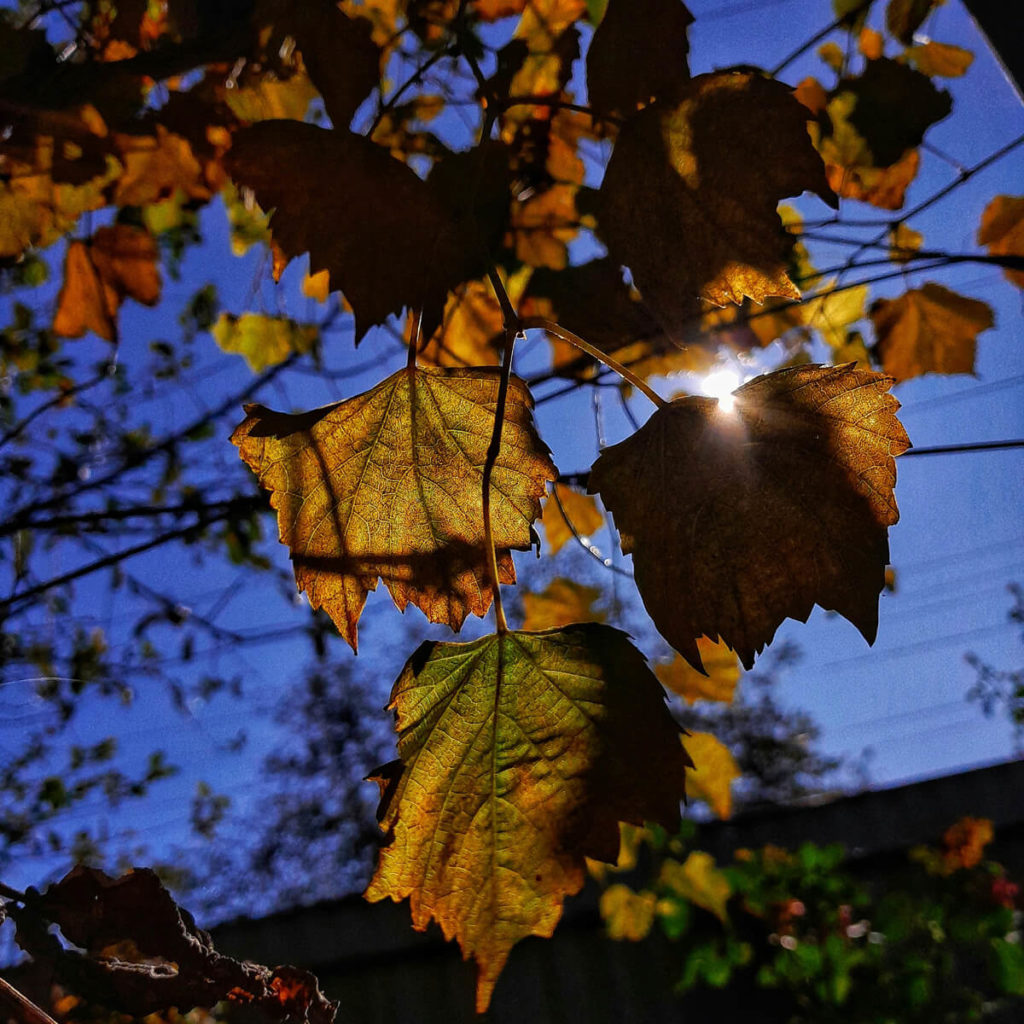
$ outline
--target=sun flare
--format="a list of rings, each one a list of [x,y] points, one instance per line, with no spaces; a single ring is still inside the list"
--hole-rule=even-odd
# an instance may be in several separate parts
[[[742,384],[742,379],[736,371],[728,368],[722,368],[707,374],[700,383],[700,390],[706,396],[718,399],[719,410],[725,413],[732,413],[735,402],[733,392]]]

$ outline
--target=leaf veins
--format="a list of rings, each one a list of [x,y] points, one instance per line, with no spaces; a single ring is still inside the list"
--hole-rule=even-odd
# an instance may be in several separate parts
[[[395,711],[400,759],[379,769],[381,825],[389,837],[366,895],[371,900],[410,898],[413,925],[423,931],[432,917],[478,964],[477,1011],[483,1012],[513,944],[531,934],[550,936],[560,918],[563,899],[583,887],[586,856],[614,863],[619,849],[619,822],[656,821],[671,829],[677,825],[688,759],[661,689],[640,654],[620,631],[598,624],[576,624],[554,632],[517,632],[488,636],[468,644],[426,642],[409,661],[393,688],[390,707]]]
[[[636,581],[645,605],[662,635],[696,668],[703,668],[697,640],[702,634],[732,646],[747,669],[787,616],[805,621],[816,603],[841,613],[872,643],[877,629],[877,596],[883,586],[888,553],[887,528],[897,522],[894,457],[909,448],[909,438],[894,414],[899,403],[887,393],[893,379],[849,364],[840,367],[800,366],[761,376],[734,392],[734,411],[723,412],[715,399],[687,397],[660,408],[636,434],[601,453],[590,474],[589,490],[600,494],[620,530],[623,552],[633,552]]]
[[[280,540],[290,548],[297,583],[315,609],[323,606],[353,650],[357,645],[357,625],[367,594],[382,578],[401,611],[412,601],[432,620],[459,629],[467,614],[484,615],[491,601],[483,528],[482,473],[492,429],[499,384],[496,369],[403,369],[367,392],[339,404],[293,416],[254,405],[232,437],[242,457],[257,474],[278,513]],[[557,472],[533,425],[532,400],[523,382],[513,379],[507,398],[501,448],[492,473],[492,523],[502,582],[515,582],[510,549],[528,549],[546,484]]]

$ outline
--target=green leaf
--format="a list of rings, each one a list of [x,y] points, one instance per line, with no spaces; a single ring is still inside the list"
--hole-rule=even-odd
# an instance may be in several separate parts
[[[400,759],[381,768],[376,777],[382,792],[379,816],[388,840],[366,895],[369,900],[410,898],[414,928],[424,930],[432,917],[479,963],[477,1010],[483,1012],[512,945],[530,934],[550,936],[560,918],[563,898],[582,888],[586,857],[615,862],[619,848],[619,822],[657,821],[672,829],[678,824],[687,757],[657,681],[624,633],[600,624],[578,624],[554,631],[492,635],[467,644],[425,642],[411,658],[392,690]]]

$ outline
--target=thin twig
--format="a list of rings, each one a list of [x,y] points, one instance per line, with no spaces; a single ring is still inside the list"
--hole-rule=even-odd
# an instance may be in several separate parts
[[[0,978],[0,1005],[6,1005],[12,1018],[22,1024],[56,1024],[53,1018],[2,978]]]
[[[613,563],[610,558],[606,559],[600,549],[581,534],[567,513],[558,494],[556,485],[552,490],[552,494],[562,517],[578,544],[605,569],[630,579],[635,579],[632,574]]]

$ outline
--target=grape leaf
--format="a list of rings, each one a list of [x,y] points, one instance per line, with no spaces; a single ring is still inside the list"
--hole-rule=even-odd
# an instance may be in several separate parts
[[[727,915],[726,904],[732,890],[727,876],[717,867],[711,854],[703,851],[692,851],[683,864],[671,858],[663,864],[659,879],[659,887],[666,889],[713,913],[725,922]]]
[[[588,96],[592,109],[604,114],[629,116],[635,113],[639,105],[649,103],[653,98],[673,100],[689,79],[687,31],[694,17],[680,0],[611,0],[592,40],[586,60]]]
[[[876,301],[870,310],[877,337],[876,346],[884,370],[899,381],[931,372],[948,374],[973,373],[977,333],[994,326],[994,315],[989,304],[960,295],[932,281],[917,289],[911,289],[897,299]]]
[[[723,643],[715,643],[701,636],[696,643],[705,672],[699,672],[678,654],[671,662],[655,666],[655,673],[661,683],[668,689],[681,696],[691,705],[698,700],[709,700],[728,704],[732,703],[741,672],[736,653]]]
[[[98,228],[92,238],[86,241],[75,240],[69,243],[65,259],[63,283],[59,294],[53,328],[55,333],[63,337],[78,338],[90,330],[107,341],[116,342],[118,312],[125,299],[130,297],[148,306],[154,306],[159,300],[161,283],[156,263],[158,255],[156,240],[146,231],[123,223]]]
[[[581,622],[603,622],[606,617],[604,612],[593,609],[592,605],[601,595],[599,588],[588,586],[563,578],[556,578],[540,593],[525,592],[522,599],[524,612],[523,629],[536,631],[555,628]]]
[[[887,393],[893,379],[848,365],[839,367],[803,365],[760,376],[734,392],[734,410],[724,413],[715,398],[681,398],[658,410],[637,433],[601,453],[590,474],[589,491],[599,493],[620,529],[623,552],[633,552],[636,582],[647,609],[662,635],[696,668],[702,668],[697,637],[719,638],[735,649],[747,669],[787,615],[805,622],[815,602],[846,616],[871,643],[877,630],[877,601],[888,559],[887,527],[897,522],[894,457],[910,446],[907,436],[894,414],[899,403]]]
[[[294,416],[252,405],[232,437],[242,457],[257,474],[278,513],[280,540],[290,548],[299,590],[306,591],[313,608],[324,607],[353,649],[357,647],[357,625],[367,594],[383,579],[400,610],[412,601],[432,620],[459,629],[468,612],[483,616],[491,600],[482,518],[482,472],[492,430],[499,380],[496,369],[424,369],[401,370],[363,394],[333,406]],[[539,514],[546,483],[557,473],[532,423],[532,400],[523,382],[514,379],[508,394],[502,444],[491,479],[493,531],[503,582],[515,581],[509,549],[527,549],[531,543],[531,523]]]
[[[1003,255],[1024,256],[1024,196],[998,195],[988,204],[983,212],[977,238],[978,244],[987,246],[989,253],[993,255]],[[1018,286],[1024,288],[1024,271],[1007,268],[1003,272],[1007,278]]]
[[[732,784],[741,774],[738,764],[729,749],[710,732],[692,732],[687,735],[687,749],[694,762],[694,770],[688,777],[689,796],[705,801],[712,812],[719,819],[729,819],[732,809]]]
[[[965,74],[973,62],[974,54],[970,51],[958,46],[929,41],[921,45],[912,47],[907,51],[907,55],[919,71],[926,75],[944,77],[959,77]]]
[[[655,678],[624,633],[600,624],[576,624],[554,632],[495,634],[467,644],[425,642],[409,661],[392,690],[400,759],[379,770],[381,826],[389,837],[366,895],[369,900],[410,898],[413,926],[423,931],[432,917],[478,963],[477,1010],[483,1012],[512,945],[530,934],[550,936],[560,916],[563,898],[583,887],[585,857],[614,862],[619,850],[619,821],[655,821],[671,829],[677,826],[688,758]]]
[[[648,890],[635,891],[622,884],[613,884],[601,893],[599,908],[601,915],[604,920],[608,936],[614,940],[640,941],[648,935],[654,922],[657,899],[655,894]]]
[[[780,199],[811,189],[832,204],[837,200],[825,180],[824,167],[807,134],[807,112],[785,85],[748,71],[702,75],[688,84],[683,101],[673,108],[654,103],[625,125],[615,146],[598,199],[598,228],[613,260],[628,266],[646,304],[669,333],[678,336],[693,316],[693,298],[698,295],[714,304],[740,303],[746,295],[759,302],[772,295],[798,299],[799,293],[786,274],[786,261],[794,240],[784,232],[775,208]]]
[[[355,314],[357,342],[371,326],[406,307],[423,311],[423,332],[429,337],[439,325],[447,291],[463,281],[483,276],[489,266],[489,253],[501,241],[509,206],[507,154],[504,145],[491,140],[468,152],[450,154],[434,166],[426,182],[386,150],[363,136],[291,121],[264,121],[238,132],[226,162],[235,182],[252,188],[262,208],[273,211],[269,222],[275,241],[289,258],[310,251],[310,272],[329,270],[331,287],[342,289]]]
[[[315,325],[300,324],[287,317],[247,313],[239,317],[222,312],[210,329],[215,342],[224,351],[243,355],[251,370],[257,374],[270,366],[279,364],[294,352],[304,353],[310,351],[319,338],[319,330]]]
[[[575,537],[566,516],[581,536],[589,536],[604,526],[604,519],[593,498],[581,493],[566,485],[558,483],[555,487],[555,492],[545,500],[541,521],[547,542],[553,554],[557,553],[565,543]]]

